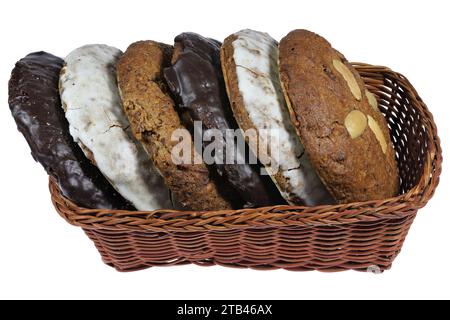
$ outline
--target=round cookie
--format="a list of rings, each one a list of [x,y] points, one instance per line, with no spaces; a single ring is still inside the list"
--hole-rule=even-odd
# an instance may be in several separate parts
[[[258,142],[268,144],[268,148],[260,148],[260,150],[252,150],[266,167],[278,189],[287,202],[293,205],[303,204],[311,206],[330,203],[334,201],[312,167],[291,121],[281,87],[278,70],[278,43],[266,33],[250,30],[242,30],[225,39],[221,49],[221,63],[230,102],[235,118],[241,129],[245,131],[251,129],[257,130],[260,137]],[[267,130],[273,138],[264,136],[263,132]]]
[[[169,96],[167,88],[162,78],[162,69],[170,65],[173,50],[172,46],[152,41],[140,41],[130,45],[117,64],[117,76],[123,108],[129,120],[135,136],[143,145],[177,201],[181,204],[183,209],[194,210],[216,210],[231,209],[231,205],[219,194],[218,188],[214,181],[210,179],[210,174],[200,155],[196,155],[200,160],[199,164],[194,163],[194,155],[191,156],[191,163],[177,164],[172,160],[172,149],[177,142],[172,141],[172,133],[177,130],[184,129],[176,110],[173,100]],[[191,150],[195,151],[193,143],[191,143]]]
[[[398,194],[399,180],[394,151],[386,121],[381,113],[369,104],[370,94],[368,95],[363,81],[352,65],[321,36],[305,30],[294,30],[281,40],[279,48],[279,65],[281,81],[292,119],[304,146],[316,171],[337,201],[341,203],[389,198]]]
[[[59,74],[64,62],[61,58],[45,52],[36,52],[28,55],[16,63],[9,82],[9,106],[18,128],[25,138],[30,147],[33,158],[42,165],[49,175],[55,178],[63,195],[81,207],[100,209],[132,209],[131,205],[116,192],[95,166],[91,164],[69,134],[69,126],[62,110],[58,87]]]
[[[133,137],[130,125],[122,108],[117,86],[115,64],[122,53],[118,49],[104,45],[87,45],[73,51],[65,58],[65,65],[61,71],[60,82],[61,99],[70,128],[70,132],[75,141],[80,145],[85,153],[97,166],[104,175],[122,196],[127,199],[139,210],[151,210],[163,208],[171,208],[170,194],[162,178],[152,164],[141,144]]]
[[[172,66],[164,69],[164,75],[173,96],[177,98],[181,112],[186,113],[186,121],[190,122],[188,126],[194,121],[200,121],[205,129],[216,129],[225,134],[225,130],[237,128],[232,117],[221,70],[220,61],[220,44],[217,40],[208,39],[194,33],[182,33],[175,38],[175,48],[172,60]],[[245,207],[267,206],[279,201],[270,189],[271,181],[265,182],[258,172],[259,168],[248,164],[224,163],[216,162],[214,164],[217,171],[236,192],[238,197],[242,199]],[[241,151],[235,146],[235,154]],[[226,147],[223,152],[226,160]]]

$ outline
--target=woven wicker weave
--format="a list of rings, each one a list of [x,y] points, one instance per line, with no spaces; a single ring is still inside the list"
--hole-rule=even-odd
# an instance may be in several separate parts
[[[120,271],[130,271],[151,267],[194,263],[200,265],[219,265],[260,269],[272,269],[336,271],[349,269],[366,270],[372,267],[376,270],[388,269],[399,252],[418,209],[422,208],[432,196],[439,181],[442,159],[440,144],[433,118],[413,87],[405,77],[384,67],[355,63],[368,88],[377,95],[381,111],[386,115],[396,151],[401,181],[401,196],[378,201],[312,207],[292,206],[278,206],[228,211],[188,212],[161,210],[150,212],[136,212],[84,209],[76,206],[61,195],[54,181],[50,180],[50,189],[54,206],[61,216],[73,225],[81,227],[95,244],[105,262]]]

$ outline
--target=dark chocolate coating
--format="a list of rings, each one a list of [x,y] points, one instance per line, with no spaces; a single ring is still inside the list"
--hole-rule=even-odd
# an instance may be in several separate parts
[[[187,126],[192,126],[192,121],[201,121],[204,129],[217,129],[224,133],[226,129],[236,129],[237,126],[232,115],[227,95],[220,64],[220,49],[221,43],[215,40],[206,38],[194,33],[182,33],[175,38],[175,44],[177,52],[172,66],[164,70],[164,76],[173,95],[179,104],[180,112],[190,116],[182,118],[188,121]],[[280,199],[278,192],[274,192],[272,182],[260,175],[258,166],[246,164],[216,164],[215,167],[219,173],[244,201],[244,206],[251,207],[271,205]]]
[[[28,55],[16,63],[9,82],[9,106],[18,128],[25,138],[30,147],[33,158],[42,164],[47,173],[55,178],[63,194],[78,205],[82,207],[104,209],[132,209],[129,203],[117,193],[96,167],[87,159],[80,148],[73,140],[69,132],[69,126],[62,108],[58,88],[59,74],[64,62],[62,59],[45,52],[36,52]]]

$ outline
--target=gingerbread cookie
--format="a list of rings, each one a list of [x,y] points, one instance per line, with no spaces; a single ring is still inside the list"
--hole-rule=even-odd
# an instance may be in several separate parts
[[[81,207],[100,209],[132,209],[131,205],[116,192],[95,166],[91,164],[69,134],[69,126],[62,110],[58,87],[59,74],[64,61],[57,57],[45,52],[36,52],[28,55],[16,63],[9,82],[9,105],[19,131],[23,134],[30,147],[33,158],[41,164],[50,176],[55,178],[63,195]]]
[[[386,121],[381,113],[370,105],[371,96],[367,92],[363,81],[351,64],[322,37],[306,30],[294,30],[281,40],[279,48],[279,65],[281,81],[292,119],[304,146],[316,171],[331,193],[339,203],[389,198],[396,195],[399,188],[399,180],[394,151]]]
[[[291,204],[303,204],[311,206],[322,204],[332,203],[334,201],[312,167],[291,121],[281,87],[278,70],[278,43],[266,33],[250,30],[242,30],[226,38],[221,48],[221,62],[228,94],[235,118],[241,129],[246,130],[253,129],[258,132],[260,144],[266,143],[268,147],[253,151],[265,165],[282,196]]]
[[[198,154],[194,155],[201,161],[196,165],[193,153],[188,163],[175,164],[172,153],[172,149],[178,141],[172,140],[172,134],[177,130],[184,129],[164,81],[162,77],[162,68],[170,66],[173,49],[171,46],[152,41],[142,41],[131,44],[117,64],[117,77],[124,110],[127,115],[136,138],[142,143],[173,194],[175,199],[181,204],[183,209],[194,210],[214,210],[231,209],[231,205],[220,195],[217,184],[210,178],[208,169]],[[195,152],[194,146],[191,141],[191,150]]]
[[[186,113],[186,118],[192,126],[192,121],[200,121],[205,129],[214,129],[224,133],[229,129],[236,129],[226,92],[220,62],[220,42],[206,38],[194,33],[183,33],[175,38],[175,49],[172,61],[172,66],[164,70],[164,76],[172,93],[177,99],[181,111]],[[214,165],[220,175],[236,192],[238,197],[243,199],[244,206],[250,207],[271,205],[278,202],[279,196],[278,192],[269,179],[264,180],[264,177],[260,175],[259,168],[246,163],[242,164],[215,161]],[[223,152],[225,160],[227,158],[225,147]],[[235,153],[243,152],[235,147]]]
[[[70,128],[71,135],[87,155],[122,196],[132,202],[138,210],[151,210],[165,208],[171,208],[171,204],[169,192],[162,178],[156,170],[142,146],[133,136],[128,120],[122,108],[117,86],[115,65],[122,53],[118,49],[104,45],[87,45],[73,51],[65,58],[65,65],[61,71],[60,82],[61,99]]]

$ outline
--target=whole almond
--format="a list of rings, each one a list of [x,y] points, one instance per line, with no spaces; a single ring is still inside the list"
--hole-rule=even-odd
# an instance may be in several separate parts
[[[362,135],[367,126],[367,119],[365,115],[361,111],[357,110],[353,110],[347,115],[345,119],[344,124],[352,139],[354,139]]]
[[[378,103],[376,98],[374,94],[366,89],[365,93],[366,93],[367,98],[370,105],[375,111],[379,111],[378,107]]]
[[[361,89],[360,88],[353,73],[350,70],[342,61],[338,59],[334,59],[333,61],[333,65],[336,70],[342,75],[356,100],[360,101],[362,97]]]
[[[370,128],[374,134],[380,145],[383,152],[384,153],[386,153],[387,149],[387,143],[382,131],[379,125],[376,120],[369,115],[368,118],[368,124]]]

